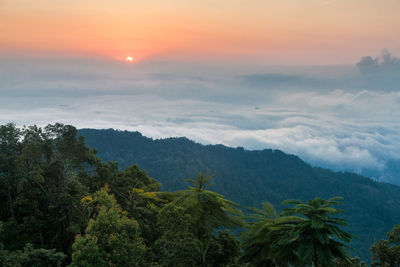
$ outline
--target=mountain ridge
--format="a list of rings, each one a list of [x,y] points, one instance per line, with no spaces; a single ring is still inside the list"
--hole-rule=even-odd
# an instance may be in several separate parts
[[[334,172],[330,170],[311,166],[297,156],[287,154],[279,150],[270,149],[258,150],[247,150],[240,147],[233,148],[222,145],[203,145],[190,140],[185,137],[176,137],[161,139],[148,138],[137,132],[121,131],[110,129],[105,130],[81,129],[78,133],[85,137],[87,146],[97,149],[99,157],[106,161],[117,161],[123,169],[132,164],[137,164],[151,176],[162,183],[162,189],[172,191],[187,187],[184,179],[194,177],[200,172],[216,175],[214,190],[228,198],[239,203],[244,206],[259,206],[262,201],[268,201],[280,208],[279,204],[282,200],[294,198],[304,200],[312,199],[316,197],[328,198],[335,196],[344,196],[344,203],[345,217],[349,225],[349,230],[359,238],[351,244],[356,248],[356,252],[361,258],[366,259],[370,258],[368,250],[374,239],[381,239],[386,232],[390,231],[393,225],[400,222],[400,187],[395,185],[373,181],[372,179],[348,172]]]

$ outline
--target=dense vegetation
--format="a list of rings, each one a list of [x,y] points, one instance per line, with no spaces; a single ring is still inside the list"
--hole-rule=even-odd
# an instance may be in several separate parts
[[[337,196],[344,196],[343,208],[347,213],[343,216],[349,224],[349,232],[357,236],[350,245],[356,249],[352,252],[369,262],[371,256],[369,250],[375,238],[380,239],[384,237],[385,233],[391,230],[393,225],[400,222],[400,187],[378,182],[352,173],[337,173],[324,169],[311,167],[296,156],[286,154],[278,150],[249,151],[242,148],[231,148],[220,145],[205,145],[198,144],[185,138],[171,138],[156,140],[144,137],[140,133],[123,131],[83,129],[78,131],[80,135],[85,136],[87,145],[97,149],[99,157],[106,161],[117,161],[123,169],[134,162],[146,170],[151,177],[155,177],[162,185],[163,190],[173,191],[182,189],[186,187],[184,179],[194,177],[201,171],[216,175],[216,183],[213,190],[244,206],[261,207],[260,203],[267,201],[271,203],[281,211],[280,203],[284,200],[294,198],[304,201],[318,197],[326,199]]]
[[[244,207],[211,190],[214,178],[199,172],[194,179],[187,180],[188,186],[176,192],[160,191],[160,184],[135,165],[128,166],[122,171],[116,162],[105,163],[97,157],[95,151],[86,147],[83,137],[78,137],[75,127],[59,124],[49,125],[43,129],[34,126],[20,129],[11,124],[0,126],[0,231],[0,266],[233,266],[366,266],[357,258],[351,258],[349,252],[349,242],[355,237],[348,232],[346,220],[342,217],[341,198],[322,199],[316,198],[307,201],[291,200],[283,202],[284,208],[278,214],[271,203],[263,203],[263,209]],[[387,234],[388,240],[377,241],[371,249],[375,266],[397,266],[399,262],[398,237],[399,229],[396,225],[393,232]],[[231,231],[240,228],[242,232]]]

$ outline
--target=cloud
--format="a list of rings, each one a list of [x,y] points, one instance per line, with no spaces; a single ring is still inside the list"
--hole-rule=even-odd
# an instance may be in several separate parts
[[[362,58],[356,65],[361,72],[366,74],[371,73],[376,73],[378,70],[379,72],[379,59],[377,58],[373,59],[371,56],[366,56]]]
[[[256,67],[224,65],[161,63],[146,63],[128,66],[111,62],[8,62],[0,61],[0,123],[15,122],[19,125],[43,124],[60,122],[72,124],[80,128],[111,128],[141,131],[145,135],[156,138],[175,136],[184,136],[204,144],[223,144],[231,146],[242,146],[249,149],[275,148],[298,155],[313,165],[360,172],[369,168],[381,173],[387,168],[387,162],[395,162],[400,159],[400,121],[397,114],[400,106],[400,81],[393,78],[389,84],[385,79],[374,78],[366,72],[357,75],[355,66],[279,68],[266,66]],[[379,60],[371,59],[361,60],[357,69],[375,67],[385,74],[397,69],[398,59],[384,52]]]
[[[267,73],[265,74],[259,74],[243,75],[242,77],[243,81],[249,85],[255,86],[266,85],[281,85],[296,84],[299,86],[314,84],[319,84],[322,82],[314,78],[304,76],[296,75],[289,75],[281,73]]]
[[[42,124],[57,122],[72,123],[78,127],[111,128],[137,130],[148,136],[159,138],[171,136],[185,136],[205,144],[214,144],[221,143],[231,146],[243,146],[250,149],[277,148],[289,153],[299,155],[308,161],[321,166],[340,166],[336,169],[359,171],[365,168],[383,169],[386,160],[392,158],[400,158],[400,139],[397,135],[400,124],[395,114],[400,101],[400,92],[382,93],[364,91],[353,94],[338,90],[325,94],[302,92],[295,94],[282,93],[273,105],[260,106],[258,110],[248,106],[228,103],[215,103],[208,101],[184,99],[165,99],[164,97],[144,94],[138,95],[108,95],[85,97],[62,106],[63,99],[49,99],[50,103],[33,103],[29,106],[12,110],[10,106],[2,105],[6,109],[0,110],[0,121],[7,122],[13,113],[12,119],[21,125],[30,122]],[[3,101],[10,102],[10,98]]]
[[[366,75],[372,75],[387,74],[391,75],[396,74],[400,74],[400,60],[392,55],[387,49],[384,49],[379,57],[373,58],[370,56],[366,56],[361,59],[356,65],[360,71],[362,73]]]
[[[386,90],[384,91],[395,90],[400,90],[400,60],[391,54],[388,50],[384,49],[381,53],[379,57],[374,58],[370,56],[366,56],[361,59],[356,65],[361,75],[358,77],[357,86],[358,88],[367,89]]]

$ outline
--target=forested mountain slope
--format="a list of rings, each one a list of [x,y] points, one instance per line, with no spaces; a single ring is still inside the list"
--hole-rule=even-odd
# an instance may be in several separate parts
[[[400,187],[388,184],[375,182],[370,179],[351,173],[338,173],[319,168],[313,168],[296,156],[286,154],[278,150],[247,151],[241,148],[231,148],[220,145],[202,145],[184,138],[171,138],[156,140],[147,138],[136,132],[105,130],[81,129],[78,133],[85,137],[87,146],[97,148],[99,157],[106,161],[117,161],[123,169],[133,163],[137,163],[141,169],[146,170],[150,176],[161,182],[163,190],[175,190],[187,187],[183,179],[195,177],[199,172],[205,172],[216,175],[214,190],[245,206],[259,206],[262,201],[269,201],[278,207],[281,201],[290,198],[305,200],[317,197],[327,198],[335,196],[343,196],[346,220],[349,225],[349,231],[358,237],[351,245],[357,249],[354,253],[365,259],[369,258],[369,248],[375,238],[379,239],[395,225],[400,223]]]

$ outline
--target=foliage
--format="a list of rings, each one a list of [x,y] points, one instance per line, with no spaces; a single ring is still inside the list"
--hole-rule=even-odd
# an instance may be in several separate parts
[[[91,152],[85,145],[82,137],[76,137],[77,131],[74,127],[60,124],[50,125],[43,129],[35,126],[28,127],[21,130],[16,128],[14,124],[0,126],[0,144],[1,148],[0,165],[0,188],[6,190],[0,190],[0,200],[8,205],[0,208],[0,220],[4,221],[4,233],[2,237],[7,250],[23,249],[26,243],[31,243],[35,246],[55,248],[66,253],[69,252],[75,233],[79,233],[82,222],[79,213],[79,200],[87,191],[84,185],[80,182],[80,178],[86,175],[85,165],[90,163],[89,156]]]
[[[334,264],[335,267],[367,267],[367,264],[363,261],[361,261],[359,257],[354,257],[349,260],[345,260],[337,259]]]
[[[343,218],[331,217],[345,211],[331,207],[340,204],[340,196],[326,200],[319,198],[307,201],[307,204],[297,200],[292,200],[284,201],[283,204],[294,204],[294,206],[289,208],[284,208],[283,216],[293,216],[281,223],[276,223],[272,229],[275,231],[285,231],[285,234],[281,236],[277,243],[278,247],[277,252],[274,256],[279,259],[283,257],[287,257],[288,252],[293,252],[297,257],[294,263],[298,261],[306,265],[319,266],[332,266],[335,259],[351,262],[346,248],[350,248],[344,243],[348,243],[354,236],[341,229],[340,226],[348,226]]]
[[[339,227],[345,225],[345,219],[358,227],[367,223],[375,223],[374,228],[383,228],[398,217],[385,204],[390,199],[395,211],[400,190],[388,185],[377,184],[356,175],[334,173],[310,167],[297,158],[278,151],[249,151],[218,146],[202,146],[185,139],[150,140],[138,135],[132,146],[130,133],[114,141],[115,131],[107,131],[109,140],[103,140],[98,147],[111,146],[111,152],[106,152],[111,158],[113,149],[119,149],[117,161],[103,162],[93,149],[89,149],[74,127],[61,124],[49,125],[43,128],[31,126],[20,129],[13,124],[0,125],[0,252],[1,266],[142,266],[299,266],[313,264],[317,266],[364,266],[358,258],[349,258],[346,243],[353,237]],[[343,192],[347,199],[345,208],[350,210],[350,216],[334,217],[343,211],[331,207],[339,203],[335,199],[325,200],[317,198],[304,203],[300,201],[289,202],[295,204],[278,215],[271,203],[262,203],[263,209],[250,208],[254,214],[247,216],[249,225],[245,222],[239,204],[224,197],[221,193],[225,193],[244,204],[254,205],[260,200],[270,199],[273,204],[289,195],[306,199],[316,193],[316,188],[322,196],[338,191]],[[388,240],[380,241],[371,250],[377,255],[395,258],[398,241],[393,238],[399,234],[391,234]],[[184,190],[180,178],[202,170],[218,173],[217,192],[211,191],[212,177],[201,173],[194,179],[188,181],[190,186]],[[161,184],[136,165],[127,165],[127,161],[144,165],[151,175],[161,179],[167,189],[181,189],[173,193],[167,191],[159,192]],[[368,197],[360,198],[357,190],[360,186],[375,197],[382,197],[380,206]],[[232,229],[239,227],[244,231],[240,242]],[[369,229],[360,227],[364,235]],[[378,213],[382,214],[382,219],[375,217]],[[362,213],[364,220],[358,221]],[[126,142],[121,150],[121,142]]]
[[[0,234],[0,241],[3,245],[3,251],[20,255],[28,242],[35,248],[49,250],[54,249],[67,255],[66,263],[71,260],[71,248],[76,235],[84,234],[90,218],[96,215],[97,211],[90,205],[81,205],[81,199],[98,190],[108,182],[113,193],[119,197],[119,201],[126,209],[129,205],[123,198],[134,187],[141,190],[150,191],[158,191],[160,184],[136,166],[130,166],[123,171],[119,169],[116,163],[103,163],[95,154],[95,150],[91,150],[85,146],[84,137],[77,137],[77,130],[72,126],[60,124],[49,125],[43,128],[31,126],[20,129],[13,124],[0,125],[0,204],[0,219],[3,230]],[[143,230],[145,239],[152,243],[158,236],[157,231],[150,230],[156,223],[157,212],[150,212],[149,216],[143,215],[138,218]],[[134,207],[135,209],[145,207],[152,201],[147,199]]]
[[[230,228],[244,226],[244,222],[241,216],[242,212],[238,209],[239,205],[232,201],[226,199],[219,194],[206,189],[213,184],[208,184],[213,177],[208,175],[208,177],[201,173],[197,176],[196,180],[192,179],[187,180],[191,185],[188,189],[176,192],[177,196],[169,205],[174,205],[183,207],[185,213],[190,214],[192,223],[192,230],[200,241],[208,239],[215,228],[223,227]]]
[[[231,266],[235,265],[238,261],[238,256],[240,253],[240,244],[236,236],[231,233],[227,230],[221,231],[220,229],[217,234],[212,236],[209,251],[206,256],[206,261],[209,266],[213,266],[217,267],[222,266]]]
[[[269,203],[263,203],[263,210],[250,208],[255,213],[247,217],[252,220],[249,231],[243,233],[243,243],[244,253],[242,260],[249,262],[254,266],[334,266],[339,262],[350,265],[352,262],[346,249],[349,247],[339,241],[348,243],[353,236],[338,227],[345,226],[346,222],[343,218],[331,217],[344,211],[331,207],[331,206],[340,204],[339,198],[334,198],[327,200],[317,198],[306,203],[295,200],[288,200],[282,204],[294,204],[293,207],[287,208],[278,216],[273,206]]]
[[[233,237],[220,231],[216,237],[213,232],[220,227],[232,228],[245,225],[237,204],[231,201],[227,200],[221,195],[206,189],[213,184],[209,183],[213,177],[200,173],[195,180],[193,179],[187,180],[191,185],[188,189],[176,192],[176,196],[174,200],[163,208],[161,215],[170,213],[172,215],[162,216],[165,219],[160,220],[161,227],[165,229],[164,234],[158,242],[159,245],[162,241],[165,244],[167,240],[174,240],[173,242],[184,244],[186,242],[193,244],[193,251],[198,251],[197,253],[192,252],[192,255],[197,255],[192,261],[201,263],[201,266],[212,266],[228,262],[237,255],[238,247]],[[228,252],[224,260],[211,249],[216,249]],[[178,254],[174,251],[173,255]]]
[[[400,225],[395,225],[392,231],[387,233],[387,239],[383,239],[375,242],[371,247],[372,258],[372,262],[371,266],[373,267],[377,266],[392,267],[396,267],[400,266]]]
[[[157,217],[159,212],[161,208],[167,201],[167,200],[160,198],[161,194],[159,192],[145,191],[146,190],[153,189],[146,186],[142,188],[133,188],[127,191],[120,194],[121,198],[121,202],[127,211],[129,216],[137,220],[141,229],[143,238],[148,245],[152,244],[158,237],[160,233],[159,232],[156,226],[157,224]]]
[[[254,266],[274,266],[275,264],[273,243],[277,238],[277,231],[272,231],[272,228],[275,224],[278,218],[277,212],[271,203],[263,202],[262,205],[263,209],[249,208],[252,214],[246,216],[246,218],[250,219],[250,228],[242,233],[242,245],[244,252],[240,260],[245,263],[247,262]]]
[[[86,229],[86,233],[82,236],[77,237],[73,245],[72,263],[71,266],[144,266],[145,253],[146,249],[139,235],[139,225],[135,220],[127,217],[125,212],[121,209],[112,195],[108,194],[106,187],[94,194],[93,201],[88,204],[97,204],[96,209],[98,213],[94,218],[90,220]]]
[[[15,189],[19,179],[18,170],[18,158],[21,153],[22,148],[21,143],[19,140],[21,136],[21,131],[13,124],[0,125],[0,191],[1,203],[7,203],[7,205],[1,206],[1,219],[5,219],[5,213],[12,217],[15,215],[14,207],[14,203]]]
[[[32,244],[27,243],[23,249],[24,250],[9,251],[0,249],[0,258],[1,266],[8,267],[36,267],[49,266],[53,267],[60,266],[66,257],[66,255],[53,249],[47,250],[43,248],[35,249]]]
[[[370,260],[369,249],[375,238],[383,238],[386,232],[390,231],[395,223],[400,223],[400,187],[388,184],[375,182],[370,179],[352,173],[336,173],[322,168],[314,168],[295,156],[286,154],[278,150],[267,149],[260,151],[249,151],[242,148],[231,148],[220,145],[201,145],[184,138],[170,138],[155,140],[142,136],[139,132],[118,131],[110,129],[104,130],[83,129],[78,131],[80,135],[85,136],[88,146],[97,148],[99,157],[106,161],[112,160],[117,161],[123,169],[134,163],[146,170],[151,177],[155,177],[162,185],[162,190],[173,191],[185,189],[184,178],[193,177],[201,171],[217,174],[218,181],[213,190],[244,206],[252,206],[259,207],[260,203],[268,201],[279,209],[281,201],[291,198],[299,199],[304,201],[318,197],[327,199],[333,196],[343,196],[346,200],[342,208],[347,211],[343,217],[349,225],[349,231],[358,237],[352,240],[351,245],[355,250],[351,253],[359,255],[362,260]]]
[[[191,230],[191,216],[184,212],[184,208],[171,205],[167,205],[160,212],[158,220],[158,225],[163,234],[161,236],[155,243],[153,247],[154,259],[154,265],[167,266],[196,266],[200,265],[202,256],[202,243],[196,237]]]
[[[154,242],[158,235],[157,231],[155,231],[156,219],[158,210],[164,201],[156,196],[160,188],[160,184],[155,180],[149,177],[145,171],[139,169],[137,165],[128,166],[125,170],[120,170],[118,163],[114,162],[104,163],[98,160],[89,187],[93,191],[99,190],[105,184],[107,184],[111,192],[123,209],[127,211],[129,216],[135,218],[141,227],[143,236],[146,243],[147,244]]]

